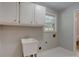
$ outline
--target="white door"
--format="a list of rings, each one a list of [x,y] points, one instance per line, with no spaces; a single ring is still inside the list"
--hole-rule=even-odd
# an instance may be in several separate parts
[[[33,24],[34,18],[34,6],[35,8],[34,4],[25,2],[21,2],[20,5],[20,23],[26,25],[28,25]]]
[[[35,24],[42,25],[44,25],[45,15],[45,7],[39,5],[35,5]]]
[[[17,3],[13,2],[0,2],[0,24],[12,24],[17,22]]]

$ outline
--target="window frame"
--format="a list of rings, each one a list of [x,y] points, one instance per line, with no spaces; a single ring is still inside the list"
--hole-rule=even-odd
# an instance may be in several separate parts
[[[54,31],[45,31],[44,29],[45,27],[43,29],[44,32],[54,32],[55,31],[56,33],[57,31],[57,15],[53,13],[47,12],[46,15],[50,16],[54,16],[55,18],[55,30]]]

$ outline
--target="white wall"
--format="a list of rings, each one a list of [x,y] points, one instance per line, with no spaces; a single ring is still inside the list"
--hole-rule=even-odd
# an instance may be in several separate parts
[[[34,27],[26,27],[12,26],[0,26],[0,56],[7,57],[11,57],[22,56],[22,51],[20,39],[25,37],[29,37],[27,36],[32,37],[40,41],[41,39],[42,41],[42,35],[43,37],[42,32],[42,28],[40,27],[34,28],[36,27],[32,28]],[[1,54],[1,52],[2,52],[2,53]]]
[[[43,50],[45,50],[57,47],[58,46],[58,42],[57,35],[59,34],[56,34],[56,38],[53,38],[53,34],[56,32],[43,32],[43,39],[41,45],[42,43],[41,47],[42,45]],[[48,8],[47,8],[46,12],[48,13],[55,14],[57,17],[57,12]],[[47,40],[47,44],[45,43]]]
[[[55,32],[46,32],[44,33],[43,34],[43,42],[42,40],[43,44],[42,43],[43,50],[45,50],[55,48],[58,46],[58,42],[57,35],[54,39],[53,36],[54,33],[55,35]],[[47,43],[48,44],[45,43],[46,41]]]
[[[37,39],[39,42],[39,46],[43,47],[42,48],[42,51],[46,49],[57,47],[58,44],[56,43],[58,42],[57,39],[53,39],[55,38],[51,39],[52,35],[50,35],[54,33],[43,33],[43,31],[42,27],[27,27],[13,26],[0,26],[0,56],[3,57],[13,57],[22,56],[22,48],[20,39],[23,38],[27,37],[31,37]],[[48,43],[46,46],[45,41],[48,41]],[[46,40],[43,40],[43,36],[45,36],[44,39]]]
[[[59,32],[58,30],[59,34],[59,42],[60,46],[61,46],[67,49],[72,50],[73,50],[73,35],[74,29],[73,31],[74,23],[74,11],[75,9],[79,9],[79,4],[77,4],[73,6],[69,8],[68,8],[59,14],[60,18],[59,19],[59,26],[58,24]]]

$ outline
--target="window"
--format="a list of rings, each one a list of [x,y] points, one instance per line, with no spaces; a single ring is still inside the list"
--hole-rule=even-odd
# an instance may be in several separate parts
[[[47,15],[45,16],[45,20],[44,31],[46,32],[55,31],[56,20],[54,15]]]

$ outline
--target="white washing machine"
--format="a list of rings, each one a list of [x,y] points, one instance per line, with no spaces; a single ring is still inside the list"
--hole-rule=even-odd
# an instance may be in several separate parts
[[[36,57],[38,52],[38,41],[35,39],[31,38],[27,38],[25,39],[21,39],[23,51],[23,56],[26,57],[34,57],[32,56]]]

